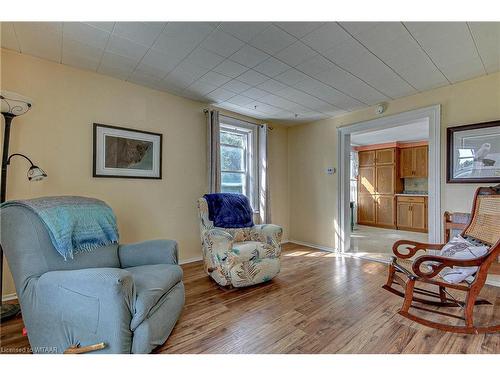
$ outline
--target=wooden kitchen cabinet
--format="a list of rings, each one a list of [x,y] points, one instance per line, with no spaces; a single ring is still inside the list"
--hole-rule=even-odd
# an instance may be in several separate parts
[[[360,194],[357,201],[358,223],[368,225],[372,225],[376,223],[376,203],[375,196],[368,194]]]
[[[358,159],[359,167],[372,166],[376,165],[375,164],[375,151],[364,151],[358,153]]]
[[[397,175],[397,148],[376,149],[378,150],[360,151],[358,154],[359,163],[358,176],[358,224],[378,226],[388,228],[396,228],[396,222],[395,201],[394,194],[402,190],[402,182]]]
[[[399,173],[399,177],[404,178],[424,178],[428,177],[428,146],[418,146],[416,147],[401,148],[399,152],[399,158],[400,164]]]
[[[398,195],[396,197],[397,229],[421,232],[427,232],[427,197],[417,196]]]
[[[395,199],[394,195],[377,195],[376,200],[376,225],[391,228],[395,228]]]

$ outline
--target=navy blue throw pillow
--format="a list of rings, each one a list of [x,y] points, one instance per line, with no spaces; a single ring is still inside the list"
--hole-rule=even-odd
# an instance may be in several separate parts
[[[248,199],[245,195],[233,193],[215,193],[213,194],[205,194],[204,197],[207,200],[209,213],[209,219],[214,222],[214,226],[224,228],[236,228],[251,227],[254,225],[253,220],[253,212]]]

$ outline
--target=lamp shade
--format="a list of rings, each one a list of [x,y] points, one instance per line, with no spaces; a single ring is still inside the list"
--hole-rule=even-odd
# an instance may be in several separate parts
[[[42,169],[35,165],[32,165],[29,169],[27,173],[28,179],[30,181],[38,181],[42,180],[47,177],[47,175]]]
[[[5,114],[9,114],[14,116],[18,116],[28,112],[32,105],[32,101],[31,99],[16,93],[4,90],[3,89],[0,93],[1,109],[1,113]]]

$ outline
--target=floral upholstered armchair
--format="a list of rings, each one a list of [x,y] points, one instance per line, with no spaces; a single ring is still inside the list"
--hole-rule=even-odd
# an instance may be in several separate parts
[[[280,263],[282,230],[281,226],[270,224],[254,225],[249,227],[239,228],[228,228],[216,227],[209,217],[209,208],[206,198],[200,198],[198,202],[202,248],[205,270],[209,276],[221,286],[234,287],[243,287],[269,281],[280,272]]]

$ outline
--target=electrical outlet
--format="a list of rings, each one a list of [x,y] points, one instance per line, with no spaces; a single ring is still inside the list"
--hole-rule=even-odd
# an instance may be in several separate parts
[[[336,171],[336,169],[332,167],[328,167],[326,170],[327,175],[333,175]]]

